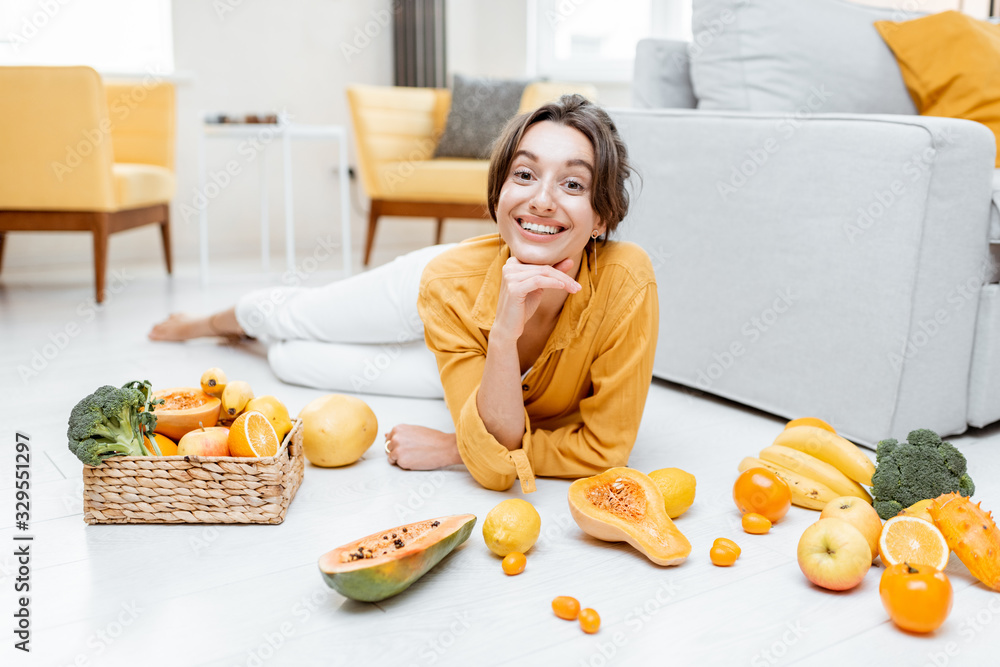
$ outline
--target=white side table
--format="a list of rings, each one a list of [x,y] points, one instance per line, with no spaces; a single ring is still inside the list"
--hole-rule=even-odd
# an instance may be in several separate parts
[[[208,244],[208,207],[212,198],[208,194],[206,147],[207,139],[245,139],[247,143],[241,146],[240,152],[248,154],[244,161],[257,160],[259,167],[260,190],[262,266],[268,272],[270,261],[267,168],[267,145],[278,139],[282,145],[286,238],[286,260],[288,270],[293,270],[295,265],[293,193],[293,177],[291,155],[292,140],[314,140],[337,139],[339,151],[340,219],[342,254],[345,276],[351,275],[350,202],[346,128],[336,125],[299,125],[291,123],[265,124],[215,124],[202,122],[198,153],[200,193],[206,200],[200,208],[199,224],[200,238],[200,273],[202,286],[207,285],[209,277]],[[216,188],[223,187],[215,183]]]

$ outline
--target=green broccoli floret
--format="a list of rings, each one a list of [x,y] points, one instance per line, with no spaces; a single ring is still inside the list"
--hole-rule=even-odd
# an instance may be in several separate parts
[[[967,472],[966,458],[951,443],[943,442],[938,434],[928,429],[920,429],[909,432],[906,442],[900,443],[894,439],[881,440],[876,447],[876,470],[872,477],[873,505],[883,519],[889,519],[903,509],[923,499],[935,498],[944,493],[957,492],[965,496],[971,496],[975,490],[974,484]]]
[[[130,456],[151,455],[144,443],[143,428],[151,433],[156,425],[156,418],[152,407],[159,402],[151,398],[151,387],[149,382],[133,381],[119,388],[109,385],[102,386],[80,401],[73,409],[69,418],[67,435],[69,449],[86,465],[97,466],[106,458],[112,456]]]

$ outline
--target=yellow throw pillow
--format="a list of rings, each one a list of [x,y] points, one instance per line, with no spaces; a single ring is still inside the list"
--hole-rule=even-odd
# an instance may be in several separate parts
[[[921,115],[960,118],[979,122],[989,127],[997,138],[998,152],[996,166],[1000,168],[1000,26],[976,19],[955,11],[948,11],[904,22],[878,21],[874,25],[894,54],[909,92]]]

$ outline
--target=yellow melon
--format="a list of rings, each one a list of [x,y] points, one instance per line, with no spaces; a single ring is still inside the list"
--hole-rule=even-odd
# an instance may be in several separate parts
[[[365,402],[355,397],[339,394],[328,394],[312,401],[301,410],[298,417],[303,422],[302,429],[303,454],[312,464],[323,467],[337,467],[351,464],[358,460],[377,438],[378,426],[375,414]]]

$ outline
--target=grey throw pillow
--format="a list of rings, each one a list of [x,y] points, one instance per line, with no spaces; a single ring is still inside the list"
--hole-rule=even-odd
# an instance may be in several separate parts
[[[433,157],[450,157],[484,159],[488,158],[493,144],[508,120],[516,115],[527,81],[466,77],[455,73],[450,109],[445,130]]]
[[[875,20],[906,20],[922,15],[897,9],[867,7],[837,0],[694,0],[691,75],[699,109],[823,113],[827,112],[911,114],[917,113],[903,81],[896,60],[874,27]]]

